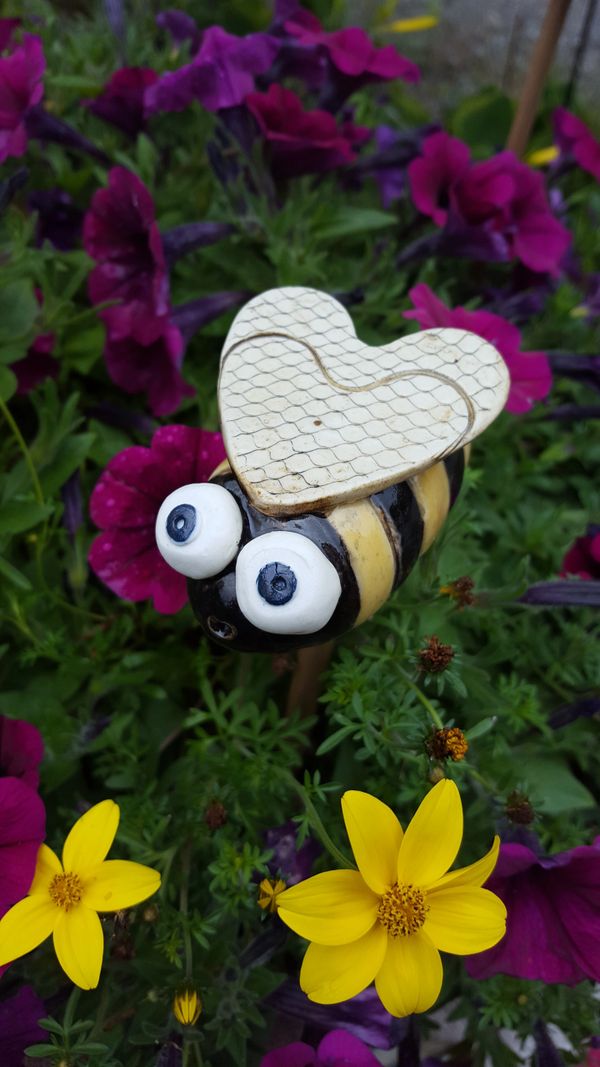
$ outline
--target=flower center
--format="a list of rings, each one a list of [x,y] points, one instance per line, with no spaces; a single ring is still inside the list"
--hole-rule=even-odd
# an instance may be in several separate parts
[[[410,885],[396,883],[381,897],[377,912],[378,919],[392,937],[405,936],[413,933],[423,926],[428,908],[425,902],[424,894],[417,888]]]
[[[50,883],[48,891],[53,902],[59,907],[67,911],[80,902],[83,894],[83,884],[79,875],[69,872],[56,874]]]

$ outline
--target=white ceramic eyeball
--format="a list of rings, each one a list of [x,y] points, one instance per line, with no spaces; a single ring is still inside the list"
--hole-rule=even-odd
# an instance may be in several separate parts
[[[163,559],[179,573],[193,579],[204,579],[220,573],[236,555],[242,533],[242,516],[234,497],[221,485],[208,482],[184,486],[171,493],[163,502],[158,513],[155,529],[156,543]]]
[[[329,621],[341,596],[341,585],[338,572],[315,544],[303,535],[292,532],[274,531],[254,538],[243,547],[236,562],[236,593],[239,609],[250,623],[268,633],[279,634],[308,634],[317,632]]]

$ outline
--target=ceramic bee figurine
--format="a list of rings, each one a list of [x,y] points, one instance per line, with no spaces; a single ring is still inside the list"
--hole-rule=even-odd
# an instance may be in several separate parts
[[[507,368],[495,347],[472,333],[453,328],[429,329],[375,349],[358,340],[346,309],[331,296],[306,287],[270,290],[250,300],[232,323],[221,357],[219,401],[227,459],[206,483],[184,486],[165,499],[157,516],[156,540],[164,560],[187,577],[191,605],[208,636],[223,644],[241,651],[284,651],[328,640],[365,621],[376,612],[434,540],[460,489],[469,443],[492,422],[505,404],[509,383]]]

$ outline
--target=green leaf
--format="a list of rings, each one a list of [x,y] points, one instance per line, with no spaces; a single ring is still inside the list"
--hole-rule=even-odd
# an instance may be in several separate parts
[[[0,534],[13,535],[27,530],[41,523],[48,517],[52,510],[52,503],[41,504],[33,501],[12,501],[3,503],[0,507]]]
[[[62,487],[73,472],[79,468],[89,452],[95,440],[95,433],[85,433],[66,438],[58,447],[56,454],[48,465],[40,471],[40,481],[45,494],[53,495]]]
[[[16,391],[18,382],[14,373],[10,368],[0,365],[0,399],[6,403],[10,400]]]
[[[29,334],[39,312],[39,307],[31,282],[22,280],[12,282],[0,289],[0,343],[3,347],[8,346]]]
[[[496,149],[505,143],[511,126],[514,108],[510,99],[496,87],[483,88],[478,94],[463,100],[456,109],[451,120],[451,132],[475,149]]]
[[[596,802],[593,796],[583,784],[573,774],[560,755],[540,755],[538,750],[532,746],[524,745],[513,750],[514,757],[527,784],[539,799],[536,804],[542,811],[552,815],[559,815],[575,811],[595,808]]]
[[[345,206],[333,210],[326,224],[318,229],[319,237],[325,240],[381,229],[397,224],[397,220],[394,215],[374,209],[362,208],[349,209]]]
[[[15,587],[24,591],[29,591],[32,587],[29,579],[3,557],[0,556],[0,574],[14,585]]]
[[[483,736],[493,729],[498,720],[498,716],[490,716],[482,720],[470,729],[465,732],[465,737],[470,741]]]

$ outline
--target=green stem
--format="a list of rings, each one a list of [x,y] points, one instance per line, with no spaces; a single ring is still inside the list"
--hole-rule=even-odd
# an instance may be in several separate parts
[[[4,401],[0,398],[0,407],[5,419],[9,426],[23,456],[32,481],[34,492],[37,501],[41,506],[45,503],[42,489],[40,481],[32,459],[31,454],[20,430],[8,407]]]
[[[180,912],[183,917],[183,933],[185,960],[185,974],[186,980],[191,981],[193,970],[193,964],[192,941],[188,918],[189,898],[189,885],[191,868],[192,848],[192,844],[189,840],[183,848],[182,857],[182,880],[180,894]]]
[[[183,1041],[182,1063],[182,1067],[189,1067],[190,1054],[191,1048],[190,1044],[186,1036],[184,1034]]]
[[[410,677],[407,671],[398,665],[397,668],[402,675],[410,689],[414,692],[420,702],[427,711],[436,727],[443,730],[443,722],[439,714],[433,705],[421,690]]]
[[[289,775],[289,781],[293,788],[298,794],[303,802],[312,827],[324,846],[335,861],[344,869],[356,869],[354,863],[336,846],[326,830],[320,817],[316,809],[307,794],[305,789],[293,776]]]

